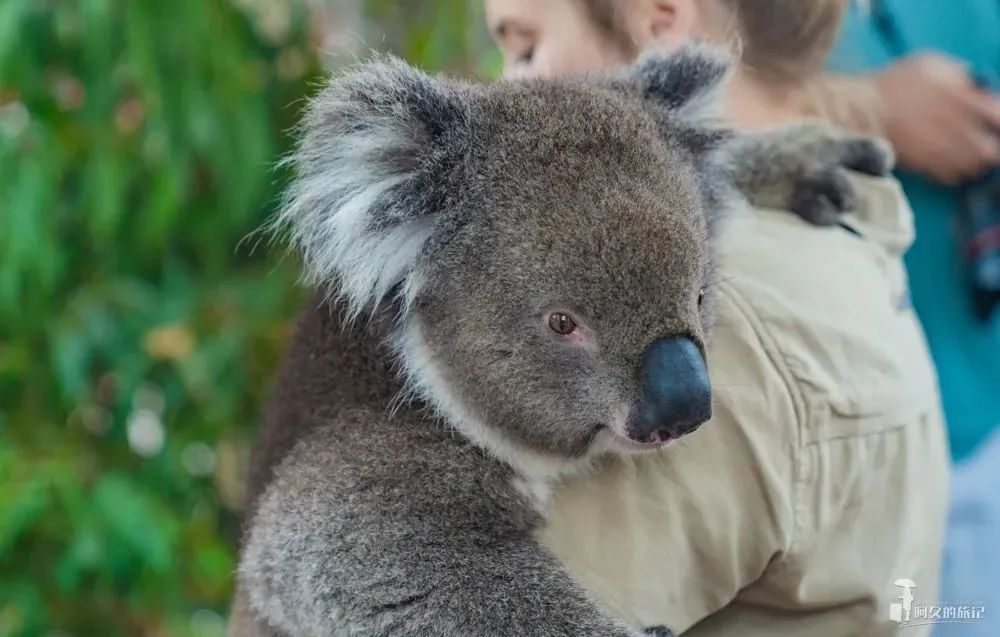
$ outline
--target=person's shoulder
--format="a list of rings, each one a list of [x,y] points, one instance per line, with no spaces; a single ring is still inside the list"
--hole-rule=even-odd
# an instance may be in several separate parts
[[[717,277],[723,294],[738,291],[761,317],[803,315],[808,318],[820,309],[824,315],[844,313],[856,314],[857,301],[867,292],[881,293],[892,283],[899,284],[902,256],[913,242],[913,214],[898,182],[891,178],[873,178],[853,175],[857,196],[856,210],[843,216],[841,224],[822,227],[811,225],[786,210],[751,209],[731,219],[720,244],[721,259]],[[898,308],[900,300],[882,296],[868,304],[871,310],[882,307]]]
[[[720,325],[739,322],[751,327],[726,332],[726,339],[753,338],[783,372],[793,389],[845,413],[870,409],[885,402],[907,400],[916,395],[936,395],[936,379],[921,330],[912,309],[902,256],[913,239],[912,213],[895,179],[857,178],[858,210],[844,218],[843,226],[813,227],[784,211],[752,210],[734,220],[723,242],[718,284]]]

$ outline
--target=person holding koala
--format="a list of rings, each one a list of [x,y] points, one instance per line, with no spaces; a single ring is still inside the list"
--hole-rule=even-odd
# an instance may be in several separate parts
[[[853,177],[859,191],[854,213],[830,228],[809,227],[791,216],[760,210],[733,223],[723,245],[716,303],[718,319],[707,362],[716,393],[711,423],[656,456],[608,459],[595,471],[565,483],[555,496],[542,541],[613,613],[655,631],[712,636],[890,635],[902,629],[890,619],[889,608],[900,592],[892,583],[902,577],[917,583],[917,598],[936,602],[948,488],[948,454],[936,378],[921,329],[911,307],[901,257],[912,241],[913,223],[909,207],[894,179]],[[508,77],[550,76],[614,68],[654,45],[670,49],[690,39],[739,42],[743,62],[729,81],[726,101],[730,118],[749,130],[791,122],[816,111],[813,90],[847,3],[835,0],[548,0],[485,0],[491,29],[504,55]],[[927,634],[929,626],[909,626],[906,635]]]

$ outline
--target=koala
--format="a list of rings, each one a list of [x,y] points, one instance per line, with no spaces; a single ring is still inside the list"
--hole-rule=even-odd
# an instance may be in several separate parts
[[[604,453],[652,453],[710,420],[711,390],[704,354],[712,325],[714,239],[727,214],[744,206],[741,188],[759,205],[773,204],[826,224],[851,201],[846,168],[884,175],[892,162],[883,145],[812,125],[742,137],[722,126],[712,113],[715,91],[728,69],[723,58],[693,47],[672,55],[657,54],[622,72],[599,77],[479,85],[428,76],[394,59],[379,59],[335,79],[310,105],[293,163],[298,173],[279,220],[300,252],[316,296],[302,316],[272,397],[250,474],[250,503],[238,574],[239,600],[231,634],[268,636],[517,637],[636,637],[644,632],[604,612],[563,566],[534,540],[556,483]]]

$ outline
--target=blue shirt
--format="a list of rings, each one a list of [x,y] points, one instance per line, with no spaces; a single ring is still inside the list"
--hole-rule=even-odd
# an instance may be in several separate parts
[[[906,258],[911,280],[913,302],[925,328],[940,377],[945,412],[948,420],[952,452],[956,460],[967,456],[1000,422],[1000,309],[990,325],[977,321],[971,309],[971,293],[954,228],[955,212],[962,202],[963,190],[943,187],[903,170],[899,175],[916,214],[917,240]],[[852,5],[831,61],[837,71],[860,72],[881,68],[900,55],[928,49],[938,50],[970,63],[976,73],[994,80],[1000,76],[1000,0],[885,0],[881,3],[895,28],[887,30],[873,16]]]

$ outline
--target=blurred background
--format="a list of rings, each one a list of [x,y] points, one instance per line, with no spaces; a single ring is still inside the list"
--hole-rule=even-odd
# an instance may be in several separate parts
[[[261,406],[301,299],[295,260],[255,232],[273,211],[284,177],[274,166],[290,146],[290,128],[325,67],[347,63],[372,48],[393,51],[427,69],[490,77],[500,70],[476,0],[406,2],[340,0],[0,0],[0,636],[222,636],[232,585],[244,466]]]
[[[430,71],[485,78],[498,76],[502,62],[489,40],[479,0],[0,0],[0,637],[222,637],[235,567],[244,471],[265,398],[304,295],[295,260],[258,231],[274,211],[287,175],[278,169],[306,96],[316,91],[326,69],[341,67],[374,49],[391,51]],[[1000,198],[980,205],[986,183],[1000,197],[1000,165],[990,156],[970,174],[951,175],[948,158],[968,164],[968,149],[927,123],[956,89],[1000,91],[1000,4],[995,0],[870,0],[854,2],[830,67],[850,74],[876,74],[889,110],[908,126],[892,138],[909,169],[899,173],[917,213],[918,242],[907,256],[916,306],[930,338],[942,380],[955,468],[945,578],[950,601],[989,598],[989,613],[1000,614],[1000,470],[1000,319],[983,320],[969,300],[1000,306],[1000,243],[991,242],[969,266],[968,249],[981,236],[1000,237]],[[1000,140],[993,128],[966,118],[970,139]],[[944,134],[949,157],[927,151],[929,138]],[[920,55],[928,49],[947,53],[960,63]],[[984,622],[982,635],[999,634]]]

